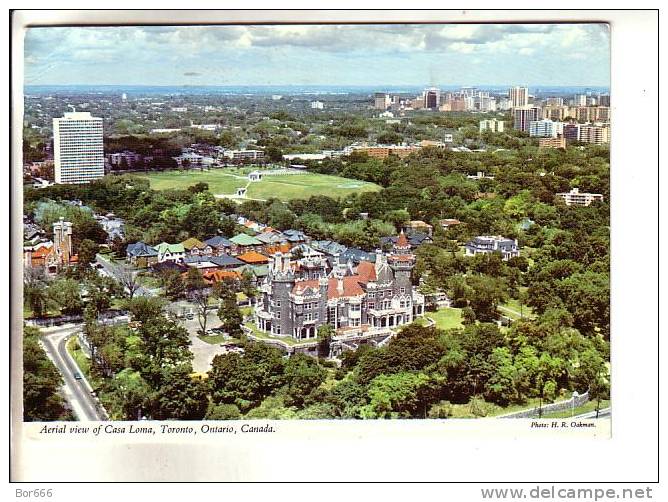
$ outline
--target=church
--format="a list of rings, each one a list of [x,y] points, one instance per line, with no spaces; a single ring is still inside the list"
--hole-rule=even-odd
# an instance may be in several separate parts
[[[387,333],[424,315],[424,297],[411,284],[411,273],[415,265],[415,258],[408,240],[402,231],[388,254],[377,252],[375,262],[361,261],[355,267],[352,262],[330,264],[327,259],[320,257],[305,257],[295,260],[290,255],[276,253],[273,258],[268,276],[260,287],[261,296],[255,310],[255,321],[258,329],[278,337],[291,337],[297,340],[316,339],[319,326],[329,324],[335,328],[337,339]]]

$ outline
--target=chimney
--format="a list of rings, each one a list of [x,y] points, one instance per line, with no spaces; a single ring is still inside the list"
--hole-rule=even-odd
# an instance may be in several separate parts
[[[337,289],[338,293],[342,295],[344,291],[344,285],[343,278],[341,277],[337,277]]]

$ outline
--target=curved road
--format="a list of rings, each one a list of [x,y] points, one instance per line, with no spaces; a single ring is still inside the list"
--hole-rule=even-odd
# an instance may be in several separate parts
[[[92,394],[92,388],[83,375],[79,367],[67,351],[66,345],[69,338],[80,330],[80,325],[69,326],[42,332],[41,338],[47,353],[61,374],[64,382],[64,393],[79,421],[97,421],[108,420],[107,414],[101,404]],[[80,380],[74,378],[75,372],[82,376]]]

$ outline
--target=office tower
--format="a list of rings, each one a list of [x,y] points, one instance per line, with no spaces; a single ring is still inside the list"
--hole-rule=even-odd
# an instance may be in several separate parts
[[[539,120],[541,117],[541,109],[534,106],[525,106],[520,108],[514,108],[513,112],[514,120],[513,128],[517,130],[520,130],[524,132],[529,132],[530,122]]]
[[[65,184],[86,183],[104,176],[103,131],[103,118],[92,117],[89,112],[66,112],[62,118],[53,118],[55,173],[55,182]]]
[[[439,89],[435,88],[429,88],[424,91],[424,108],[431,109],[438,109],[440,102],[440,93]]]
[[[528,88],[516,86],[509,89],[509,98],[512,109],[513,108],[523,107],[528,105],[529,101]]]
[[[385,93],[374,93],[374,108],[378,110],[386,110],[391,104],[391,100],[389,95]]]
[[[599,94],[598,99],[598,103],[601,107],[602,106],[610,107],[610,95],[608,94]]]

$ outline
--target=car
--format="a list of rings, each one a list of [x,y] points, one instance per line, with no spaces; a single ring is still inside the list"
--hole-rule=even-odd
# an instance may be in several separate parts
[[[82,378],[81,374],[75,371],[74,373],[73,371],[73,376],[75,380],[81,380]]]

